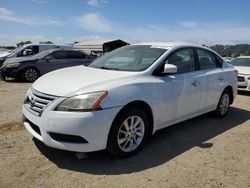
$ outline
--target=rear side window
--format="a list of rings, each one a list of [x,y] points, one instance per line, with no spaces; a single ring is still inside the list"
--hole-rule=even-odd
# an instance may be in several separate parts
[[[218,61],[212,53],[208,51],[200,49],[197,49],[197,53],[199,61],[199,65],[201,70],[208,69],[213,69],[219,67],[219,65]]]
[[[33,55],[39,53],[39,46],[35,45],[37,46],[31,46],[31,49],[33,53]]]
[[[52,55],[53,59],[67,59],[67,52],[63,51],[58,51],[60,52],[54,52]]]
[[[57,49],[61,47],[59,46],[53,45],[49,45],[45,47],[48,49]]]
[[[72,51],[68,51],[67,54],[69,55],[67,55],[69,59],[85,59],[86,57],[86,55],[80,52]]]
[[[176,66],[177,66],[177,73],[183,73],[188,72],[195,71],[195,64],[193,50],[191,49],[183,49],[181,50],[176,51],[178,52],[173,52],[173,54],[167,59],[165,63],[172,64]]]

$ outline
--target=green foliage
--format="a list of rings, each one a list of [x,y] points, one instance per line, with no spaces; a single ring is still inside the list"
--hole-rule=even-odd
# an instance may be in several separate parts
[[[18,48],[19,47],[22,46],[26,44],[32,44],[32,42],[30,41],[24,41],[26,42],[22,41],[16,44]]]
[[[0,46],[0,48],[5,49],[12,50],[16,48],[15,46]]]
[[[49,41],[40,41],[39,44],[53,44],[53,42]]]
[[[236,57],[240,55],[250,55],[250,45],[248,44],[239,44],[237,45],[218,45],[210,46],[211,50],[212,49],[221,55],[221,56],[226,57]]]

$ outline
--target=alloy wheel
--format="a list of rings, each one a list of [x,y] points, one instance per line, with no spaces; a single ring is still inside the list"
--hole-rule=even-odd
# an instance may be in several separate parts
[[[221,98],[219,105],[219,110],[221,114],[222,115],[226,114],[226,113],[228,110],[230,101],[230,97],[229,97],[228,93],[224,93],[222,97]]]
[[[38,73],[35,69],[31,68],[30,68],[26,70],[24,74],[24,78],[28,81],[31,82],[35,81],[38,77]]]
[[[143,139],[145,131],[145,126],[144,122],[142,118],[138,116],[130,116],[123,122],[118,132],[117,140],[118,144],[118,145],[122,151],[126,152],[130,152],[136,149],[141,143]]]

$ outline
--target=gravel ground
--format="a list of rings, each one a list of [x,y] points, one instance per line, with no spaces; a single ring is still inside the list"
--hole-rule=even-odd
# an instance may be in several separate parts
[[[97,152],[88,154],[88,158],[79,160],[73,153],[48,148],[33,138],[23,127],[21,120],[21,108],[23,97],[30,83],[6,82],[0,81],[0,183],[0,187],[103,187],[180,187],[250,187],[250,94],[243,93],[239,95],[232,107],[227,117],[223,119],[215,119],[209,115],[205,115],[195,118],[165,129],[156,133],[152,138],[144,149],[137,155],[128,159],[119,160],[108,157],[105,151]]]

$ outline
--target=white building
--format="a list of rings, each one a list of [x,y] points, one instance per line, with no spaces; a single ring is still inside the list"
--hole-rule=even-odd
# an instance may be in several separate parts
[[[74,44],[74,50],[85,52],[85,53],[99,56],[105,53],[113,50],[123,46],[129,45],[130,44],[126,42],[119,39],[115,40],[106,40],[103,39],[99,40],[83,41],[77,42],[79,43]]]

